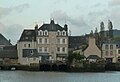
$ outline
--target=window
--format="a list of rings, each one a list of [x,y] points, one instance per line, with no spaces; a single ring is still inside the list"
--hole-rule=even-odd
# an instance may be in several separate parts
[[[105,55],[108,56],[108,51],[107,52],[106,50]]]
[[[110,45],[110,49],[113,49],[113,45]]]
[[[62,34],[64,36],[67,34],[65,33],[67,32],[63,31]]]
[[[57,35],[60,35],[59,31],[58,33],[57,31]]]
[[[47,43],[47,38],[43,39],[46,41],[43,42]]]
[[[42,43],[42,38],[39,38],[39,43]]]
[[[105,45],[105,49],[108,49],[108,45]]]
[[[43,35],[43,33],[41,29],[39,32],[39,35]]]
[[[110,55],[113,55],[113,51],[110,51]]]
[[[42,47],[39,47],[39,50],[37,51],[42,52]]]
[[[118,50],[118,54],[120,54],[120,50]]]
[[[65,48],[63,46],[62,51],[65,52]]]
[[[58,46],[57,51],[60,52],[60,47],[59,48]]]
[[[24,47],[26,47],[26,44],[24,44]]]
[[[29,49],[30,48],[30,44],[28,44]]]
[[[34,54],[33,50],[31,50],[30,53],[32,56]]]
[[[62,43],[64,44],[65,43],[65,39],[63,39]]]
[[[47,47],[45,47],[44,50],[44,52],[47,52]]]
[[[59,33],[61,33],[58,29],[57,34],[58,36],[62,34]]]
[[[44,32],[44,35],[48,35],[48,33],[46,29]]]
[[[60,39],[57,39],[57,43],[60,44]]]

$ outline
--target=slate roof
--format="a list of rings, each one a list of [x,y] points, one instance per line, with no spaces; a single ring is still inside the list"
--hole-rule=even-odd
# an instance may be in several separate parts
[[[21,36],[19,41],[36,41],[36,35],[35,30],[24,30]]]
[[[0,45],[11,45],[11,44],[0,32]]]
[[[91,59],[99,59],[101,58],[96,55],[91,55],[86,58]]]
[[[60,30],[60,31],[64,30],[67,31],[67,25],[65,23],[65,27],[61,27],[59,24],[55,24],[54,21],[55,20],[51,20],[50,24],[43,24],[39,29],[39,30],[43,30],[44,32],[44,30],[51,31],[55,31]]]

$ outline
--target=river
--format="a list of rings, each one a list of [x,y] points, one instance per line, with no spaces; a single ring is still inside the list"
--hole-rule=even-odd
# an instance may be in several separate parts
[[[97,73],[73,73],[57,72],[36,72],[20,71],[0,71],[0,82],[120,82],[120,72],[113,72]]]

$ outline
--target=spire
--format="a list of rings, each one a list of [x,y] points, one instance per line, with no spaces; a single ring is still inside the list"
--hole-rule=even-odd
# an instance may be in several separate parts
[[[91,37],[95,36],[93,34],[93,30],[91,30],[90,34],[90,38]]]
[[[96,26],[95,33],[98,33],[98,30]]]
[[[111,30],[113,29],[113,25],[111,21],[109,19],[108,22],[108,29]]]
[[[51,20],[50,24],[54,24],[54,19],[52,17]]]
[[[104,23],[105,22],[101,22],[100,25],[100,31],[104,31],[105,30]]]

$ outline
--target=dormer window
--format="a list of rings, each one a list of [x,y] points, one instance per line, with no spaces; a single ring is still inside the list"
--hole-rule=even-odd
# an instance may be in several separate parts
[[[25,39],[28,39],[28,37],[25,37]]]
[[[61,33],[58,29],[57,34],[59,37],[61,34]]]
[[[44,32],[45,37],[47,34],[48,36],[48,31],[46,29]]]
[[[62,33],[63,36],[66,36],[66,32],[64,30]]]
[[[43,35],[43,31],[41,29],[39,32],[39,35]]]

